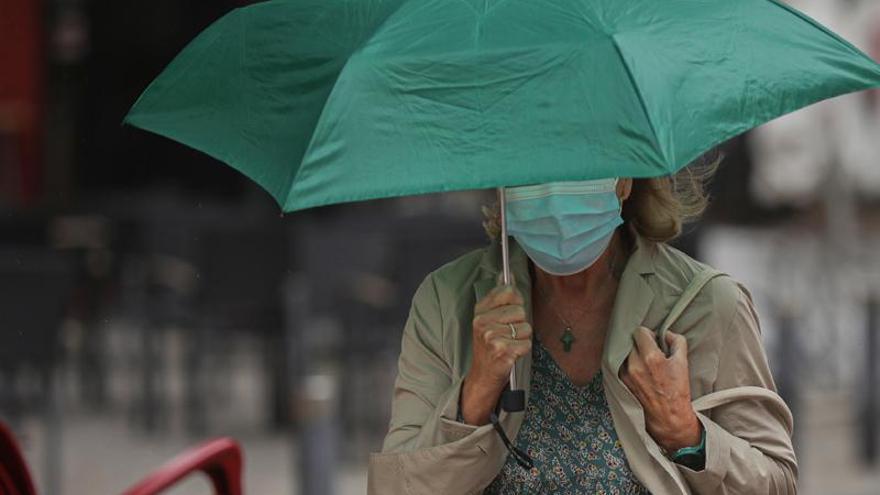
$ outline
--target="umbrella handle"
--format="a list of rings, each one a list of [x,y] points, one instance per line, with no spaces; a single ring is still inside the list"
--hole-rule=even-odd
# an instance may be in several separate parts
[[[509,254],[509,248],[506,217],[506,195],[504,187],[499,187],[498,190],[500,209],[501,239],[502,259],[503,282],[506,286],[511,284],[511,278]],[[517,388],[514,365],[510,372],[508,388],[502,392],[501,401],[501,407],[508,412],[516,412],[523,411],[525,407],[525,395],[524,390]]]

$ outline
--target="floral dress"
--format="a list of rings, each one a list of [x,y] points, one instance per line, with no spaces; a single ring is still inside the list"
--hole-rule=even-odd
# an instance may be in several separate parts
[[[522,425],[516,438],[516,445],[531,456],[535,466],[528,472],[516,463],[513,457],[509,455],[501,471],[483,493],[503,495],[538,494],[640,495],[649,493],[631,472],[615,430],[603,389],[601,369],[587,386],[574,385],[536,337],[532,350],[532,373],[530,398]]]

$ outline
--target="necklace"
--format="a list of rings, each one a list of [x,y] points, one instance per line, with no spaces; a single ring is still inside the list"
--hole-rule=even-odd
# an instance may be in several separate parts
[[[565,326],[562,334],[559,339],[563,346],[564,352],[568,353],[576,339],[572,331],[573,324],[568,321],[551,303],[549,296],[544,290],[539,283],[535,283],[545,304],[550,307],[557,317]],[[599,292],[606,287],[609,280],[614,278],[617,271],[615,263],[617,257],[616,252],[609,263],[609,275],[599,288]],[[587,308],[581,312],[575,322],[580,323],[587,314],[594,312],[598,308]]]

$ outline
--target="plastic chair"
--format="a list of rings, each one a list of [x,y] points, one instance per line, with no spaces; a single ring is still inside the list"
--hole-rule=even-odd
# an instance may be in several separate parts
[[[0,495],[36,495],[36,493],[29,469],[22,455],[21,450],[11,431],[0,421]]]
[[[174,458],[147,477],[123,493],[123,495],[153,495],[161,493],[194,472],[202,472],[208,476],[214,488],[216,495],[242,495],[241,473],[242,469],[242,456],[241,449],[237,442],[230,438],[220,438],[208,441]]]
[[[203,472],[208,476],[214,488],[215,495],[242,495],[242,453],[239,444],[231,438],[219,438],[204,443],[177,456],[122,494],[125,495],[155,495],[163,492],[194,472]],[[30,472],[21,450],[13,434],[4,423],[0,422],[0,495],[37,495]]]

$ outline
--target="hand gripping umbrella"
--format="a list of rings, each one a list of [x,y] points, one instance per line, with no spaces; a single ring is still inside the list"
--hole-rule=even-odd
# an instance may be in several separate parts
[[[774,118],[826,98],[880,85],[880,66],[855,47],[805,15],[774,0],[292,0],[275,0],[233,10],[194,39],[141,95],[124,122],[184,143],[232,166],[265,188],[285,211],[356,200],[456,190],[511,186],[566,180],[659,176],[673,173],[716,144]],[[507,410],[522,410],[521,391],[502,400]],[[502,237],[505,283],[510,283],[506,231]]]

